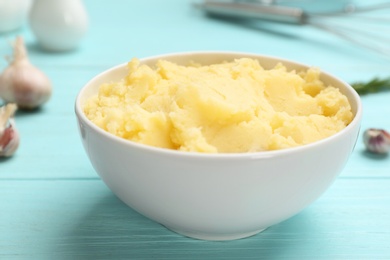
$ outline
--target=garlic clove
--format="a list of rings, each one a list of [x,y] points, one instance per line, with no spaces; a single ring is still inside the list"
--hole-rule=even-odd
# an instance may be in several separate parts
[[[371,128],[366,130],[363,134],[363,141],[365,145],[367,150],[370,152],[378,154],[387,154],[390,149],[390,134],[386,131],[382,129]]]
[[[14,124],[13,120],[11,120],[10,125],[6,128],[5,128],[0,137],[0,157],[8,157],[14,154],[17,149],[19,145],[19,134],[15,127],[14,128]]]
[[[49,100],[52,90],[51,83],[48,77],[39,69],[31,64],[28,58],[26,49],[24,45],[23,37],[18,37],[15,42],[13,59],[10,63],[8,67],[4,70],[0,76],[0,96],[6,103],[16,103],[19,108],[30,109],[37,108]]]
[[[16,104],[7,104],[6,106],[0,107],[0,157],[8,157],[14,154],[19,146],[19,134],[16,128],[15,123],[13,116],[17,108]]]

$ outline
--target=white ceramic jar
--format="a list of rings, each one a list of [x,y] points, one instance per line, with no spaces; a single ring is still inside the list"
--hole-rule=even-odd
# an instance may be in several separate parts
[[[4,33],[18,29],[22,26],[26,19],[31,5],[32,0],[0,0],[0,33]]]
[[[73,49],[77,47],[80,41],[84,36],[88,27],[88,19],[86,11],[81,0],[35,0],[30,12],[30,16],[29,19],[31,28],[39,44],[45,49],[51,51],[65,51]]]

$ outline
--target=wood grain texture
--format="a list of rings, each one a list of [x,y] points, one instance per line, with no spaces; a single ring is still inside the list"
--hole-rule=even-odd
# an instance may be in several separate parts
[[[125,205],[110,192],[99,179],[73,180],[43,180],[25,181],[17,180],[0,182],[1,211],[0,220],[0,259],[142,259],[260,259],[388,259],[390,255],[389,245],[390,237],[390,207],[390,195],[389,191],[390,179],[340,178],[335,183],[332,188],[318,200],[301,213],[286,221],[274,226],[255,236],[241,240],[221,242],[200,241],[180,236],[168,230],[164,227],[140,215]]]
[[[92,168],[80,142],[74,110],[74,101],[79,90],[93,76],[110,67],[134,58],[173,52],[205,50],[223,50],[259,53],[287,58],[318,67],[332,73],[346,81],[351,82],[389,75],[389,60],[353,45],[343,40],[310,27],[296,27],[270,23],[214,19],[207,17],[193,7],[190,0],[107,1],[101,0],[84,0],[90,19],[90,26],[87,36],[78,49],[72,52],[54,53],[41,51],[28,27],[8,34],[0,34],[0,56],[9,56],[11,49],[9,43],[17,34],[25,37],[31,61],[46,73],[53,82],[53,97],[43,108],[34,112],[17,112],[16,122],[21,135],[21,145],[14,157],[0,160],[0,259],[230,259],[390,259],[390,156],[374,156],[366,153],[360,137],[350,160],[334,184],[321,198],[299,214],[253,237],[236,241],[212,242],[189,239],[176,234],[135,212],[120,201],[107,189]],[[362,131],[370,126],[390,129],[389,91],[362,97],[364,108]],[[0,60],[0,71],[8,64],[4,60]]]

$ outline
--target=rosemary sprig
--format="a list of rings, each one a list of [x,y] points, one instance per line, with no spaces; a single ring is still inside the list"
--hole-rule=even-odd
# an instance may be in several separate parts
[[[372,93],[375,93],[384,90],[390,90],[390,77],[382,79],[378,78],[373,78],[373,79],[366,82],[360,82],[352,83],[351,86],[361,95]]]

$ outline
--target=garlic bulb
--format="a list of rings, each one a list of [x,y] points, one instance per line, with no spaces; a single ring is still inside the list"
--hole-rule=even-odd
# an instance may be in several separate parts
[[[19,135],[14,122],[13,116],[17,108],[16,104],[7,104],[6,106],[0,107],[0,157],[8,157],[14,154],[17,149],[19,145]]]
[[[367,150],[373,153],[380,154],[385,154],[389,151],[390,147],[390,134],[386,131],[382,129],[379,129],[371,128],[366,130],[363,134],[363,141],[365,145]]]
[[[50,98],[52,89],[50,81],[46,75],[40,70],[31,64],[28,58],[24,42],[22,37],[17,37],[14,46],[14,51],[13,60],[11,60],[9,66],[4,70],[0,76],[0,96],[5,102],[16,103],[19,108],[28,109],[33,109],[38,107],[44,103]]]

